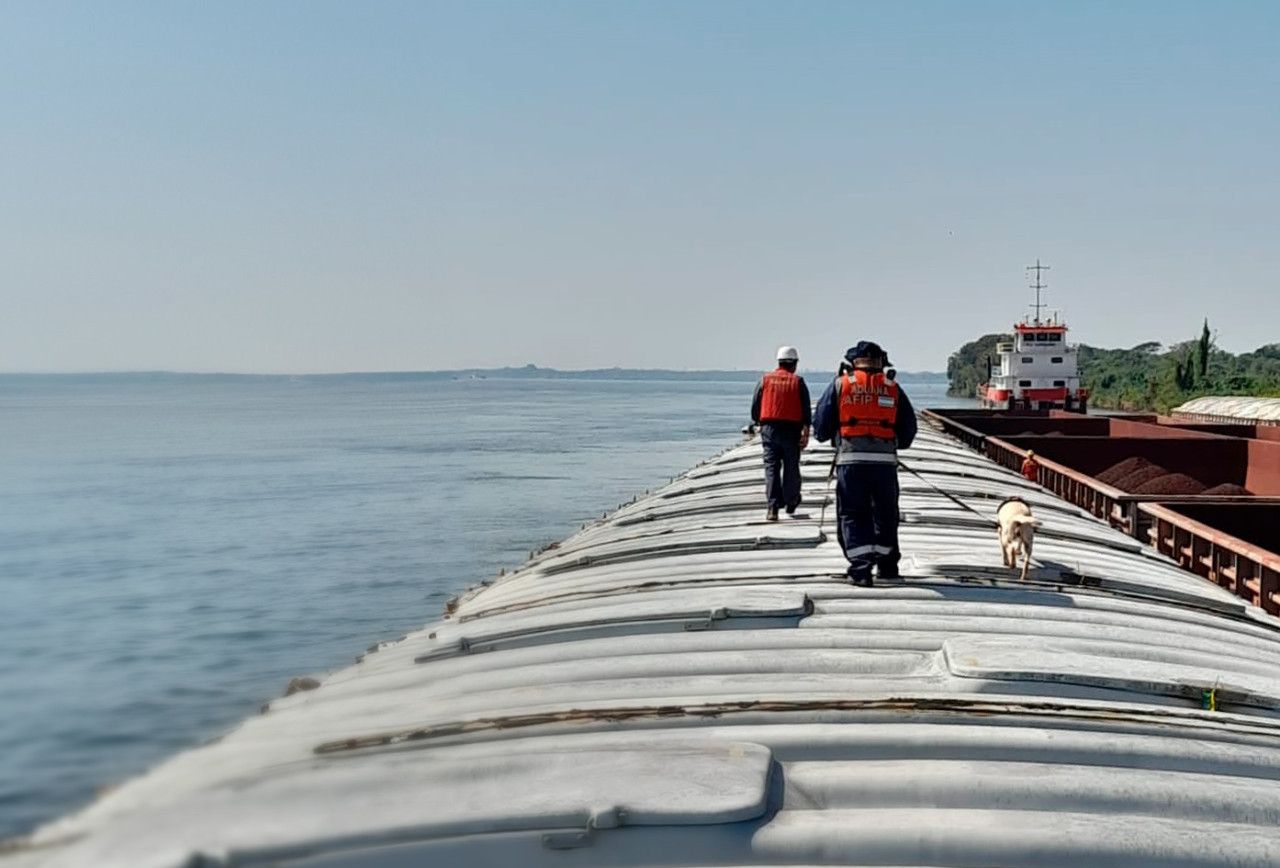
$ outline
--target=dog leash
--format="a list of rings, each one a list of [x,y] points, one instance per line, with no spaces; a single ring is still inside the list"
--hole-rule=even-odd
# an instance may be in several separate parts
[[[896,463],[898,467],[912,475],[933,490],[954,503],[961,508],[977,516],[994,527],[998,527],[998,522],[962,501],[957,497],[934,484],[920,473],[899,459]],[[830,493],[831,483],[834,478],[835,462],[834,457],[826,481],[822,506],[820,513],[819,526],[820,530],[824,525],[826,508],[831,499]]]
[[[920,473],[899,459],[897,463],[898,467],[909,473],[935,491],[965,510],[981,518],[993,527],[999,527],[998,522],[962,501],[957,497],[934,484]]]

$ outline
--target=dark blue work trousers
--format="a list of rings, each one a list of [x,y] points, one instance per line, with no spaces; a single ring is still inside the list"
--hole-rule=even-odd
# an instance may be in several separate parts
[[[767,503],[770,507],[781,508],[798,505],[801,499],[800,454],[800,439],[801,427],[794,423],[766,423],[760,426],[765,471]]]
[[[837,500],[840,543],[850,564],[849,575],[855,578],[869,577],[873,566],[879,565],[880,575],[896,575],[900,558],[898,545],[899,491],[896,465],[885,463],[851,463],[837,466]]]

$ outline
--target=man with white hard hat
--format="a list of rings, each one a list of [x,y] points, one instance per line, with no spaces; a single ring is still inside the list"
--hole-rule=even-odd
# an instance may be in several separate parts
[[[804,379],[795,373],[799,357],[796,348],[782,345],[777,352],[777,369],[764,376],[756,388],[752,404],[752,420],[759,424],[764,457],[767,505],[766,520],[777,521],[780,507],[790,516],[801,502],[800,453],[806,446],[809,438],[812,412],[810,396]]]

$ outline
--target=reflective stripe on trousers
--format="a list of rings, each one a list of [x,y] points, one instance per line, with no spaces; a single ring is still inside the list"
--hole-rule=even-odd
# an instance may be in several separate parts
[[[837,466],[837,500],[840,541],[853,574],[869,574],[872,567],[877,564],[884,570],[896,570],[900,556],[898,548],[898,506],[899,492],[896,466],[881,462],[860,462]]]
[[[863,463],[870,464],[891,464],[896,465],[897,461],[896,452],[875,453],[871,452],[853,452],[851,453],[842,453],[837,460],[837,465],[842,465]]]
[[[890,546],[868,544],[845,549],[846,557],[851,560],[856,557],[861,557],[870,554],[881,555],[881,556],[890,554],[893,550]]]

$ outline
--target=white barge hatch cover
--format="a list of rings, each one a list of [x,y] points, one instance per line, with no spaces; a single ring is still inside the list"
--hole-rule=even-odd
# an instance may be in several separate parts
[[[313,690],[282,698],[214,743],[187,751],[0,853],[0,868],[113,868],[507,866],[1276,866],[1280,858],[1280,623],[927,427],[901,457],[903,578],[860,589],[845,583],[827,474],[831,451],[816,447],[804,453],[804,502],[795,518],[766,524],[758,440],[728,451],[457,600],[446,619],[375,649]],[[1019,494],[1043,521],[1029,582],[1002,566],[992,520],[999,502]]]

